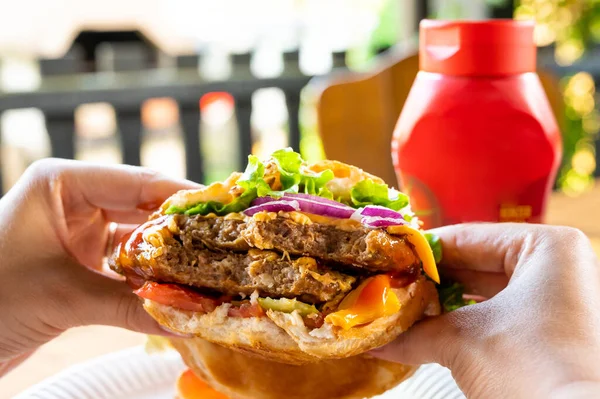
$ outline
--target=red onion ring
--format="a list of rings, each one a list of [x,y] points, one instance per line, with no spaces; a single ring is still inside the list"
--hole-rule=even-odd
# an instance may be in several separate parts
[[[286,212],[299,211],[301,208],[297,201],[277,200],[249,207],[243,213],[248,216],[252,216],[257,213],[265,211],[266,212],[277,212],[282,211]]]
[[[259,197],[252,202],[252,205],[263,205],[280,201],[295,202],[299,205],[301,211],[312,214],[336,218],[345,219],[350,218],[355,211],[355,209],[335,201],[320,197],[304,194],[291,194],[285,193],[279,200],[271,197]]]
[[[247,216],[251,216],[261,211],[274,212],[285,211],[283,212],[300,211],[312,214],[341,219],[353,219],[361,222],[364,226],[372,228],[383,228],[391,226],[408,224],[401,213],[392,210],[381,206],[371,205],[366,206],[357,210],[351,207],[335,201],[321,197],[304,194],[285,193],[281,198],[265,197],[261,197],[257,198],[252,202],[252,206],[244,211]]]

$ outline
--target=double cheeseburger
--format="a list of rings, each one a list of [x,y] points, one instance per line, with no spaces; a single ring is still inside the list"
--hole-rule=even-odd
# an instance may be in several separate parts
[[[206,364],[212,362],[211,371],[225,366],[227,358],[240,362],[260,362],[262,368],[289,370],[302,374],[302,370],[328,370],[345,364],[364,369],[369,362],[383,362],[358,355],[390,342],[424,316],[440,314],[440,306],[434,282],[439,282],[433,251],[409,205],[407,196],[387,186],[382,180],[355,167],[334,161],[325,161],[309,164],[290,149],[282,149],[262,161],[251,155],[245,173],[233,173],[227,180],[196,189],[177,192],[163,203],[159,210],[121,242],[110,262],[111,268],[124,276],[143,300],[146,311],[168,329],[197,337],[172,341],[195,372],[210,381]],[[405,368],[396,374],[407,375]]]

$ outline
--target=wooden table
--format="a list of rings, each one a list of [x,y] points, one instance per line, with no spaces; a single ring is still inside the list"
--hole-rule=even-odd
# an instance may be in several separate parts
[[[73,364],[104,354],[144,343],[143,335],[111,327],[97,326],[89,326],[70,330],[50,343],[43,346],[30,358],[19,367],[0,380],[0,398],[9,398],[15,394],[51,375]],[[563,194],[554,194],[551,200],[549,208],[547,222],[551,224],[567,225],[579,228],[585,232],[591,240],[596,252],[600,257],[600,181],[593,190],[577,198],[570,198]]]

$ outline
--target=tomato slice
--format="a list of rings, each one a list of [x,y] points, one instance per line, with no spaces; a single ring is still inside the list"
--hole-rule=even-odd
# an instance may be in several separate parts
[[[178,399],[229,399],[228,397],[212,388],[194,374],[191,369],[189,369],[181,373],[176,383]]]
[[[265,315],[265,313],[261,306],[257,304],[244,303],[237,307],[231,307],[228,312],[228,316],[233,317],[249,318],[252,317],[261,317]]]
[[[214,311],[216,307],[223,303],[223,301],[203,295],[191,289],[175,284],[162,284],[150,281],[146,281],[142,287],[134,291],[135,294],[145,299],[148,299],[161,304],[185,310],[207,313]]]

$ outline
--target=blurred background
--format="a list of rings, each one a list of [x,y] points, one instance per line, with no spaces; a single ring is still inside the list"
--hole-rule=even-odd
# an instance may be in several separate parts
[[[318,129],[314,91],[307,89],[317,80],[337,72],[362,74],[377,68],[379,60],[393,52],[397,57],[409,56],[414,47],[404,45],[416,42],[419,20],[426,17],[452,19],[516,18],[537,20],[535,36],[539,49],[538,64],[556,76],[564,105],[558,118],[563,132],[565,153],[556,188],[574,196],[591,188],[598,173],[600,116],[597,105],[596,83],[600,77],[600,0],[218,0],[140,0],[89,2],[70,0],[0,0],[0,167],[3,192],[7,191],[30,163],[42,157],[53,156],[107,163],[125,163],[151,167],[173,176],[185,177],[205,183],[220,179],[244,165],[248,152],[263,155],[288,145],[300,150],[306,159],[315,160],[325,156]]]

